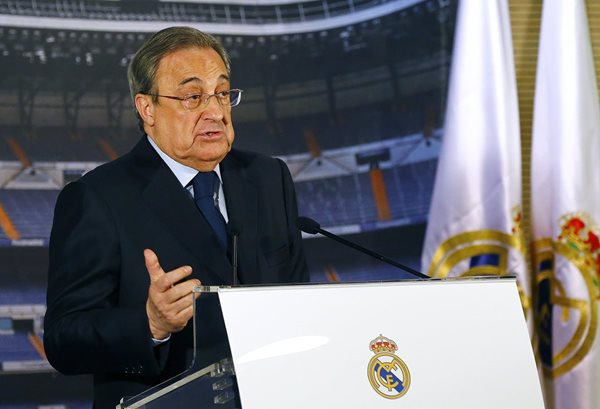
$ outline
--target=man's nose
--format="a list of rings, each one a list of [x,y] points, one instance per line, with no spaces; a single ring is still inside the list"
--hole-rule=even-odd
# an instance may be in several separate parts
[[[216,96],[212,94],[208,99],[205,104],[202,108],[202,117],[208,119],[219,120],[223,118],[226,107],[220,104]]]

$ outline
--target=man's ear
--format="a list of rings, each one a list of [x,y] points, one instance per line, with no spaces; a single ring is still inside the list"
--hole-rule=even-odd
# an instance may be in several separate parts
[[[154,125],[154,103],[152,100],[152,96],[137,93],[135,97],[135,103],[136,109],[138,113],[144,122],[145,125],[152,126]]]

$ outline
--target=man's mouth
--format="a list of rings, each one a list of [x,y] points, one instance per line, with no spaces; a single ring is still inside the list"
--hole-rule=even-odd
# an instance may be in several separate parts
[[[199,134],[201,137],[214,138],[220,137],[223,133],[222,131],[214,130],[210,131],[207,131],[199,133]]]

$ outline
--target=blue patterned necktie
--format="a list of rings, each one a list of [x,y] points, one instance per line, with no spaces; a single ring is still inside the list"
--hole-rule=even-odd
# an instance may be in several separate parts
[[[220,245],[225,250],[227,250],[227,242],[226,223],[218,207],[218,195],[220,184],[220,180],[215,171],[210,172],[200,172],[193,178],[192,183],[194,191],[194,201],[201,212],[216,234]]]

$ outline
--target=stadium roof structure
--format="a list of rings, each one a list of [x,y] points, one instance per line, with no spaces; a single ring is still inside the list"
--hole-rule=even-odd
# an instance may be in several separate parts
[[[0,104],[0,126],[19,126],[24,129],[40,126],[65,126],[69,131],[81,126],[100,126],[105,123],[112,129],[135,126],[126,79],[126,68],[134,53],[150,34],[144,31],[144,24],[174,25],[189,24],[204,28],[202,18],[221,27],[254,26],[256,35],[216,34],[231,55],[235,86],[245,90],[243,104],[236,108],[236,121],[261,120],[273,122],[282,117],[324,112],[335,118],[340,109],[387,101],[398,104],[402,99],[433,91],[444,95],[450,58],[457,0],[329,0],[321,1],[205,2],[37,0],[8,0],[0,3],[0,91],[4,95]],[[345,25],[305,32],[285,32],[295,24],[319,24],[321,28],[337,26],[337,18],[345,19]],[[283,27],[278,35],[266,35],[263,29],[271,24]],[[96,24],[114,23],[114,29],[95,30]],[[82,22],[81,29],[69,28],[76,21]],[[387,6],[386,16],[374,17]]]
[[[432,0],[342,0],[284,1],[245,1],[241,0],[196,2],[188,1],[104,1],[100,0],[85,2],[73,0],[52,1],[48,0],[15,0],[0,4],[1,25],[26,28],[121,32],[152,33],[173,25],[189,25],[214,34],[265,36],[315,32],[348,26],[381,17],[422,3],[427,12],[435,12],[440,6],[440,1]]]

